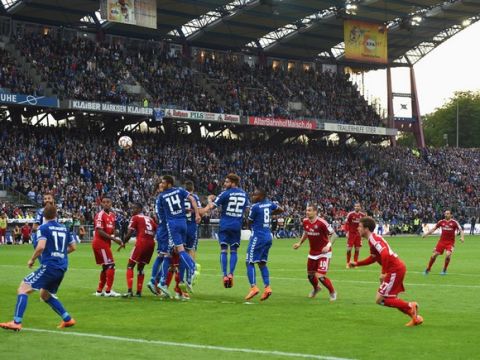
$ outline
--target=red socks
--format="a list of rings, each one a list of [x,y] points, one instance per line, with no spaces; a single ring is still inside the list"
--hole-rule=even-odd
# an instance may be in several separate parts
[[[436,258],[432,256],[430,259],[428,266],[426,270],[429,271],[431,270],[431,268],[433,265],[436,259]]]
[[[399,298],[385,298],[383,304],[388,307],[392,307],[396,308],[400,311],[408,315],[410,315],[410,308],[409,303],[404,301]]]
[[[133,268],[128,267],[126,272],[127,288],[129,291],[131,290],[133,286],[133,282],[134,270]]]
[[[355,250],[354,255],[354,262],[357,262],[359,257],[359,250]]]
[[[106,271],[106,292],[110,292],[113,286],[114,279],[115,273],[115,269],[113,268],[108,268]]]
[[[137,278],[137,293],[141,293],[143,288],[144,279],[145,275],[142,273],[138,273]]]
[[[330,294],[334,293],[335,291],[332,283],[329,278],[325,277],[321,277],[320,280],[321,283],[328,289]]]
[[[172,271],[168,271],[166,282],[167,287],[169,287],[171,283],[174,273]]]
[[[350,263],[351,257],[351,250],[347,250],[347,264]]]
[[[99,283],[97,288],[97,292],[102,292],[104,287],[106,283],[106,270],[102,270],[100,274],[100,276]]]
[[[309,281],[312,285],[314,289],[317,289],[319,285],[318,279],[317,276],[314,275],[312,276],[309,275],[308,280],[309,278]]]
[[[443,270],[445,273],[447,269],[450,261],[450,258],[447,256],[445,259],[445,261]]]

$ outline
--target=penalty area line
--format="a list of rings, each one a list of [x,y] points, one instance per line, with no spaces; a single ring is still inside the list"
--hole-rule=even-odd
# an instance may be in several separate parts
[[[232,348],[219,346],[205,345],[187,343],[153,340],[149,340],[138,338],[133,338],[86,333],[40,329],[32,328],[25,328],[21,331],[26,331],[39,333],[56,334],[60,335],[93,338],[105,340],[147,344],[189,348],[226,352],[233,352],[253,354],[277,356],[296,358],[300,358],[326,360],[355,360],[353,359],[311,354],[294,353],[278,351],[259,350],[243,348]]]

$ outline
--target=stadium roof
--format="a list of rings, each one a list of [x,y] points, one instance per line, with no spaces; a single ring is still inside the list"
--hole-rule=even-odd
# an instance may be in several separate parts
[[[343,37],[343,20],[349,18],[385,24],[388,29],[388,51],[390,63],[414,64],[436,47],[463,29],[480,19],[480,0],[345,0],[341,1],[325,0],[157,0],[157,18],[158,26],[156,30],[129,25],[105,22],[99,18],[99,0],[1,0],[2,10],[17,19],[52,24],[77,26],[84,24],[103,28],[106,33],[149,38],[173,38],[194,46],[223,50],[263,52],[268,56],[309,61],[321,58],[333,61],[343,61],[344,50]]]

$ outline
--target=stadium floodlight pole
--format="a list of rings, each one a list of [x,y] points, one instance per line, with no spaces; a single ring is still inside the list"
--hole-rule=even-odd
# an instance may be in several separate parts
[[[459,145],[459,102],[457,98],[456,119],[456,146],[458,149]]]

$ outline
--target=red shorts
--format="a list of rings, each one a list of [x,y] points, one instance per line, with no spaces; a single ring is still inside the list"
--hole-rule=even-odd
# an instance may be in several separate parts
[[[326,275],[328,271],[329,265],[330,263],[331,253],[323,255],[317,259],[313,259],[309,257],[307,263],[307,271],[310,272],[315,272],[321,275]]]
[[[99,265],[106,265],[113,264],[114,260],[112,252],[110,247],[93,247],[93,251],[95,256],[96,264]]]
[[[378,294],[384,297],[396,297],[400,293],[405,291],[403,284],[403,282],[406,272],[406,268],[405,267],[398,269],[394,272],[390,272],[386,274],[386,276],[384,280],[381,284],[378,290]]]
[[[434,247],[434,251],[440,254],[442,254],[445,252],[443,251],[452,252],[454,251],[454,242],[446,241],[439,240],[435,248]]]
[[[0,236],[5,236],[6,234],[6,229],[0,229]]]
[[[347,243],[347,247],[355,247],[357,248],[362,247],[362,241],[361,237],[350,237],[349,235]]]
[[[149,264],[150,261],[154,251],[155,245],[153,241],[152,243],[142,244],[136,245],[133,249],[130,255],[130,260],[133,261],[138,264]]]

